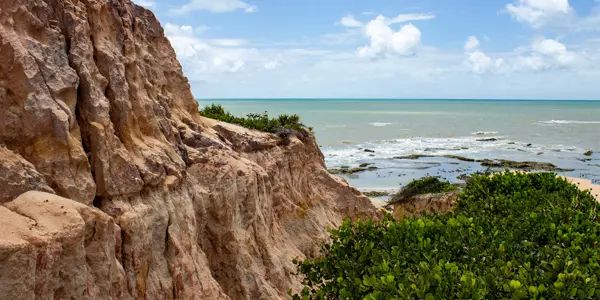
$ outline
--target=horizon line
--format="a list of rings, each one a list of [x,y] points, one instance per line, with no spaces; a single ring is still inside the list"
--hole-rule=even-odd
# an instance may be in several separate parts
[[[507,98],[358,98],[360,97],[352,98],[341,97],[339,98],[327,97],[268,97],[264,98],[260,97],[246,97],[220,98],[217,97],[213,98],[195,98],[195,100],[405,100],[428,101],[477,101],[566,101],[579,102],[592,101],[590,102],[600,101],[600,99],[541,99],[525,98],[521,99]]]

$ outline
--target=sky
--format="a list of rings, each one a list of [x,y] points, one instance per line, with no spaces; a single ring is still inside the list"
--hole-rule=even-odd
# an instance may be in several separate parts
[[[163,26],[197,98],[416,98],[469,99],[600,99],[600,0],[295,0],[132,0],[137,4],[152,10]]]

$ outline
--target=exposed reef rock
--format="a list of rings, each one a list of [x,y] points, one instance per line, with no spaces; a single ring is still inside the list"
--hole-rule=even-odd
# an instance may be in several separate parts
[[[0,0],[0,205],[0,296],[10,299],[283,299],[287,288],[300,288],[291,259],[318,253],[318,243],[327,239],[326,227],[338,225],[344,217],[365,217],[374,215],[375,209],[365,196],[328,172],[313,136],[281,138],[202,118],[174,52],[159,23],[151,12],[126,0]]]
[[[500,168],[524,170],[529,171],[534,170],[554,172],[569,172],[574,170],[572,169],[568,169],[560,168],[551,163],[543,162],[523,162],[500,159],[496,160],[486,159],[478,159],[480,160],[454,155],[438,155],[440,156],[430,155],[413,154],[411,155],[394,157],[394,159],[412,160],[416,160],[423,158],[439,157],[453,159],[466,162],[474,162],[478,163],[482,166],[493,168]],[[544,153],[539,153],[536,155],[540,155]]]

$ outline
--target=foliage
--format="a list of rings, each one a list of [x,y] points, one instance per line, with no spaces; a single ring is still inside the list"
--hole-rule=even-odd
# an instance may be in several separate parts
[[[321,257],[296,262],[306,288],[299,294],[293,295],[295,299],[600,299],[600,225],[597,218],[598,204],[589,192],[582,192],[577,187],[554,175],[541,173],[527,174],[506,172],[492,176],[475,176],[461,193],[454,213],[405,219],[399,222],[388,215],[381,221],[346,221],[336,230],[331,231],[331,243],[322,246]]]
[[[455,191],[458,189],[457,186],[453,185],[448,182],[439,180],[437,177],[425,177],[425,178],[414,180],[402,188],[398,193],[394,194],[390,200],[390,203],[399,203],[410,200],[413,197],[417,195],[448,192]]]
[[[240,125],[247,128],[272,133],[280,132],[281,128],[285,128],[299,132],[305,132],[307,131],[305,127],[300,121],[299,115],[290,115],[284,114],[280,115],[276,118],[270,118],[267,112],[261,113],[251,113],[244,117],[238,117],[234,116],[229,112],[224,109],[221,105],[213,103],[199,111],[200,115],[210,118],[229,123]],[[308,129],[312,131],[312,127]]]
[[[390,194],[390,192],[380,191],[366,191],[368,192],[364,192],[363,194],[368,197],[380,197],[389,196]]]

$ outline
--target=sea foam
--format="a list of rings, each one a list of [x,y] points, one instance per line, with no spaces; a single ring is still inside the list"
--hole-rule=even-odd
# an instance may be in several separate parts
[[[472,135],[495,135],[499,133],[498,131],[476,131],[478,132],[473,132]]]
[[[368,124],[375,127],[383,127],[387,126],[392,125],[392,123],[382,122],[373,122]]]
[[[587,121],[569,120],[549,120],[545,121],[539,121],[536,123],[547,124],[600,124],[600,121]]]

